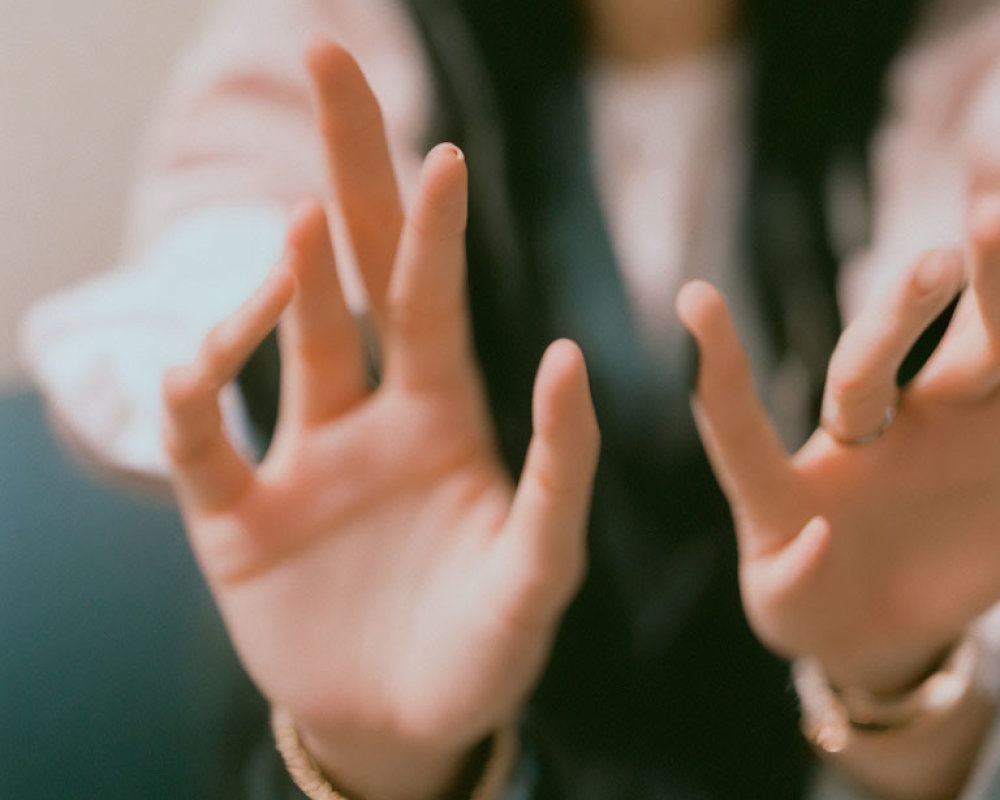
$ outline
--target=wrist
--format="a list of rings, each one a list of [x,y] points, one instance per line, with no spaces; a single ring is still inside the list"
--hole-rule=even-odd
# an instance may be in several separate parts
[[[909,689],[893,694],[876,695],[851,685],[833,686],[816,659],[802,659],[793,663],[793,678],[801,704],[803,733],[819,752],[873,794],[903,800],[927,800],[956,796],[968,779],[993,715],[997,690],[995,675],[996,655],[974,628],[951,650],[937,668]]]
[[[915,646],[897,649],[893,652],[848,659],[827,656],[816,659],[831,686],[840,689],[847,688],[860,690],[874,696],[889,697],[900,695],[913,690],[939,669],[959,644],[959,639],[942,645]]]
[[[857,734],[894,732],[925,726],[930,721],[945,719],[968,698],[981,692],[981,674],[987,663],[982,641],[971,631],[916,683],[893,693],[876,693],[858,685],[833,683],[817,659],[801,659],[793,663],[794,682],[802,704],[803,728],[808,738],[822,750],[832,753],[840,752]]]
[[[475,742],[467,748],[438,748],[431,745],[406,741],[396,737],[340,731],[335,733],[288,719],[284,725],[294,732],[315,768],[337,792],[347,797],[369,800],[444,800],[452,797],[462,783],[475,752]]]

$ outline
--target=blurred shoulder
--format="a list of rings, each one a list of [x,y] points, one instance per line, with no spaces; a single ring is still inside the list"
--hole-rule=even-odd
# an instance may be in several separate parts
[[[891,76],[889,88],[892,112],[903,115],[913,124],[920,125],[928,136],[968,135],[970,126],[978,128],[982,123],[969,117],[979,114],[985,93],[991,96],[1000,90],[1000,4],[994,0],[931,0],[927,5],[911,42],[898,59]]]
[[[875,296],[923,250],[959,242],[963,239],[969,190],[987,173],[1000,173],[988,165],[1000,163],[1000,3],[995,0],[930,0],[912,38],[896,60],[889,77],[886,112],[872,144],[872,181],[874,189],[871,244],[861,252],[850,255],[842,272],[841,303],[849,319],[863,306],[865,299]]]
[[[277,68],[301,70],[303,51],[317,35],[334,38],[357,58],[378,95],[382,89],[394,94],[397,87],[413,88],[414,81],[423,80],[426,73],[424,48],[411,14],[402,0],[218,0],[210,8],[200,35],[191,45],[186,63],[189,71],[198,72],[218,62],[232,63],[247,59]]]

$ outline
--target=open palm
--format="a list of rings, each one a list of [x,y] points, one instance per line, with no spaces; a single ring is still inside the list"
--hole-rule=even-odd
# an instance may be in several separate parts
[[[920,259],[885,296],[870,306],[845,332],[832,358],[824,400],[823,425],[797,454],[790,458],[783,450],[752,387],[745,357],[719,294],[705,284],[690,284],[678,299],[678,312],[699,341],[703,365],[694,402],[700,430],[732,507],[739,535],[742,591],[748,615],[762,639],[787,656],[816,656],[839,682],[891,691],[904,674],[912,678],[1000,596],[1000,197],[984,198],[975,206],[970,226],[972,262],[969,277],[960,251],[936,251]],[[916,378],[900,392],[894,382],[902,360],[923,330],[961,290],[967,277],[971,279],[944,340]]]
[[[534,436],[517,490],[499,460],[470,336],[465,287],[466,167],[458,149],[440,145],[426,159],[413,208],[403,220],[377,105],[352,58],[334,45],[319,45],[310,56],[335,188],[361,265],[381,346],[383,378],[374,391],[367,386],[362,335],[342,296],[324,211],[312,202],[296,212],[289,228],[285,257],[254,296],[209,335],[194,363],[173,369],[165,378],[166,444],[191,541],[247,670],[270,701],[287,709],[301,727],[337,739],[389,737],[437,752],[463,752],[514,716],[539,675],[559,619],[584,574],[586,517],[599,442],[582,356],[569,341],[552,344],[541,363],[534,396]],[[222,429],[216,395],[283,314],[281,407],[274,443],[256,469],[239,456]]]

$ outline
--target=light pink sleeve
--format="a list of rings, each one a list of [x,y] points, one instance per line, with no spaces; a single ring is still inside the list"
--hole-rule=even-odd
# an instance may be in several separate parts
[[[131,241],[140,246],[174,220],[207,205],[265,201],[286,208],[306,196],[322,196],[325,191],[325,170],[313,117],[303,56],[308,43],[321,34],[334,38],[356,56],[382,105],[394,160],[405,185],[409,185],[418,165],[430,95],[423,53],[407,12],[393,0],[223,0],[209,17],[200,37],[194,42],[177,70],[156,116],[140,174],[131,223]]]
[[[840,299],[848,319],[852,317],[921,252],[929,248],[958,244],[963,240],[965,212],[973,185],[982,184],[991,173],[993,181],[1000,178],[1000,4],[987,0],[951,0],[939,3],[916,42],[896,65],[890,81],[890,114],[879,132],[873,148],[874,211],[873,246],[849,261]]]
[[[183,57],[155,117],[139,175],[123,257],[106,273],[43,299],[31,309],[20,325],[20,355],[61,429],[90,458],[113,472],[162,478],[167,470],[160,443],[160,381],[167,367],[190,360],[207,331],[249,295],[281,253],[285,213],[297,200],[326,194],[324,163],[312,115],[303,51],[315,35],[333,36],[354,53],[382,103],[390,145],[405,197],[420,165],[430,92],[423,53],[409,17],[395,0],[223,0],[212,12],[202,32]],[[230,387],[221,397],[230,432],[240,441],[243,428],[238,395]]]

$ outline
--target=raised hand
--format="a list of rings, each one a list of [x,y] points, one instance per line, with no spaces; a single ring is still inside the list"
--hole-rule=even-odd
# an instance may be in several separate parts
[[[783,449],[754,390],[746,358],[719,293],[705,283],[689,283],[678,297],[678,314],[698,341],[702,364],[694,404],[701,434],[732,508],[738,532],[741,586],[748,617],[760,637],[782,655],[818,657],[833,682],[886,693],[906,688],[957,639],[972,620],[1000,598],[1000,196],[981,196],[971,212],[968,277],[961,251],[932,251],[913,265],[885,297],[874,303],[846,330],[830,363],[821,427],[793,458]],[[944,340],[916,378],[899,393],[894,382],[902,360],[919,335],[961,290],[961,302]]]
[[[316,203],[303,206],[290,223],[285,257],[255,295],[210,334],[193,363],[173,369],[165,378],[166,443],[189,536],[245,667],[268,699],[290,712],[312,755],[342,790],[369,798],[422,798],[443,795],[472,747],[514,717],[542,669],[558,622],[584,573],[586,520],[599,440],[582,357],[576,346],[563,340],[550,346],[539,367],[534,396],[534,437],[516,490],[500,462],[471,343],[465,292],[466,165],[457,148],[441,145],[427,157],[412,210],[402,217],[377,105],[352,58],[336,46],[322,44],[309,55],[341,218],[358,256],[381,345],[383,372],[379,388],[367,389],[361,334],[343,299],[325,214]],[[223,432],[216,396],[284,312],[279,334],[283,365],[280,416],[272,447],[259,467],[249,465]]]

